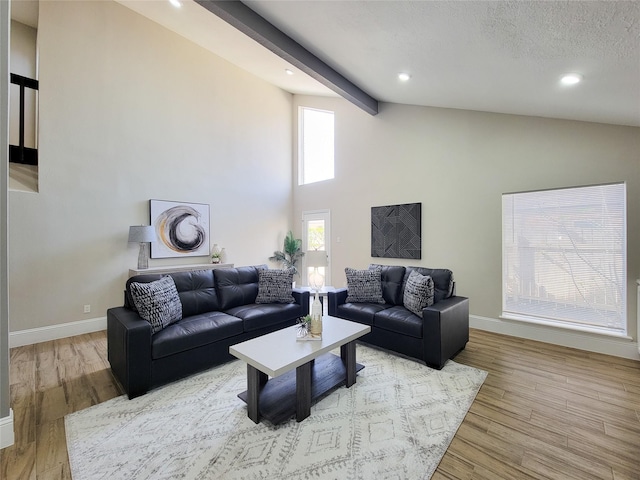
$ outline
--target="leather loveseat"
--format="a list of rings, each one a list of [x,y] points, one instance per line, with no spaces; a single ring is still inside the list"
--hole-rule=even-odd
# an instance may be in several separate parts
[[[383,301],[379,302],[347,302],[348,289],[344,288],[328,293],[328,313],[333,316],[369,325],[372,331],[361,338],[361,341],[403,354],[425,362],[430,367],[441,369],[448,360],[464,349],[469,338],[469,298],[456,296],[452,271],[445,269],[431,269],[420,267],[370,265],[369,269],[381,269],[380,278]],[[433,304],[422,309],[421,316],[411,312],[404,305],[404,294],[408,278],[413,270],[424,276],[430,276],[433,282]]]
[[[132,282],[136,289],[142,284],[150,284],[162,279],[164,275],[154,274],[140,275],[127,279],[124,306],[111,308],[107,312],[108,360],[114,374],[130,398],[142,395],[152,388],[233,359],[229,352],[229,346],[295,324],[299,317],[309,314],[309,292],[296,289],[291,289],[292,303],[256,303],[259,290],[259,270],[266,270],[266,266],[248,266],[244,267],[170,273],[182,308],[180,319],[153,333],[151,322],[143,319],[136,308],[132,292]]]

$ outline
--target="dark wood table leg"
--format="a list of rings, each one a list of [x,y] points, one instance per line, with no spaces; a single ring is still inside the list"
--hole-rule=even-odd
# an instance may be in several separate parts
[[[247,364],[247,399],[248,417],[256,424],[260,422],[259,401],[259,397],[261,389],[266,383],[268,379],[268,376],[251,365]]]
[[[346,372],[346,387],[348,388],[356,383],[356,345],[355,340],[341,346],[341,358],[345,366]]]
[[[299,423],[310,415],[311,397],[311,362],[308,362],[296,368],[296,419]]]

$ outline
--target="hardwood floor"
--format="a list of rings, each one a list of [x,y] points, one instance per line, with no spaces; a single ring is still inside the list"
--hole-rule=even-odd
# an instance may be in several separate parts
[[[15,441],[13,446],[0,450],[0,478],[4,480],[22,479],[37,480],[71,479],[69,467],[64,426],[64,415],[121,395],[122,391],[112,375],[107,360],[107,350],[106,331],[14,348],[10,352],[10,372],[11,404],[13,409]]]
[[[455,358],[457,362],[489,371],[487,378],[442,461],[433,479],[610,479],[615,480],[640,479],[640,362],[473,330],[467,348]]]
[[[477,480],[580,479],[640,480],[640,362],[560,347],[472,329],[469,345],[455,360],[487,371],[489,375],[433,477],[434,480],[451,479]],[[70,479],[64,428],[64,415],[110,399],[122,393],[111,373],[106,358],[106,332],[99,332],[35,345],[11,349],[10,383],[16,441],[14,445],[0,451],[0,476],[3,480],[26,479]]]

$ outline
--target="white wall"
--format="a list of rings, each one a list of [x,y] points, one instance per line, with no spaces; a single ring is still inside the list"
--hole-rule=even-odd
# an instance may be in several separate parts
[[[332,228],[332,276],[334,286],[345,286],[344,267],[365,268],[370,262],[450,268],[454,272],[458,294],[469,297],[473,324],[484,328],[597,350],[637,352],[630,341],[611,342],[586,335],[571,334],[565,340],[565,332],[552,329],[531,331],[515,330],[512,323],[499,320],[501,312],[501,193],[622,181],[627,182],[628,206],[628,331],[637,343],[635,283],[640,274],[640,168],[640,128],[435,108],[382,104],[378,116],[370,116],[341,99],[294,96],[294,106],[302,105],[335,111],[335,180],[294,188],[294,218],[299,219],[304,210],[331,208]],[[374,259],[370,256],[370,207],[413,202],[422,202],[422,260]],[[601,346],[590,346],[594,341]]]
[[[38,194],[10,192],[10,332],[18,332],[106,316],[106,308],[122,304],[122,292],[129,268],[136,267],[138,246],[127,244],[128,226],[149,223],[148,199],[161,199],[211,204],[211,242],[226,248],[229,261],[239,265],[264,263],[280,243],[291,222],[292,96],[262,81],[115,2],[41,1],[38,27],[40,98],[39,130],[40,186]],[[186,259],[150,260],[150,265],[208,262],[207,256]],[[91,314],[83,314],[84,304],[91,304]]]

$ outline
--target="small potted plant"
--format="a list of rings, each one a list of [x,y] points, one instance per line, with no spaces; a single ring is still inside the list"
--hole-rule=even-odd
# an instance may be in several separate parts
[[[303,317],[300,317],[297,324],[298,330],[297,334],[298,338],[302,338],[307,336],[310,332],[310,327],[312,318],[310,314]]]
[[[212,264],[216,264],[221,263],[222,259],[223,249],[220,249],[217,244],[214,244],[214,246],[211,253],[211,260]]]

